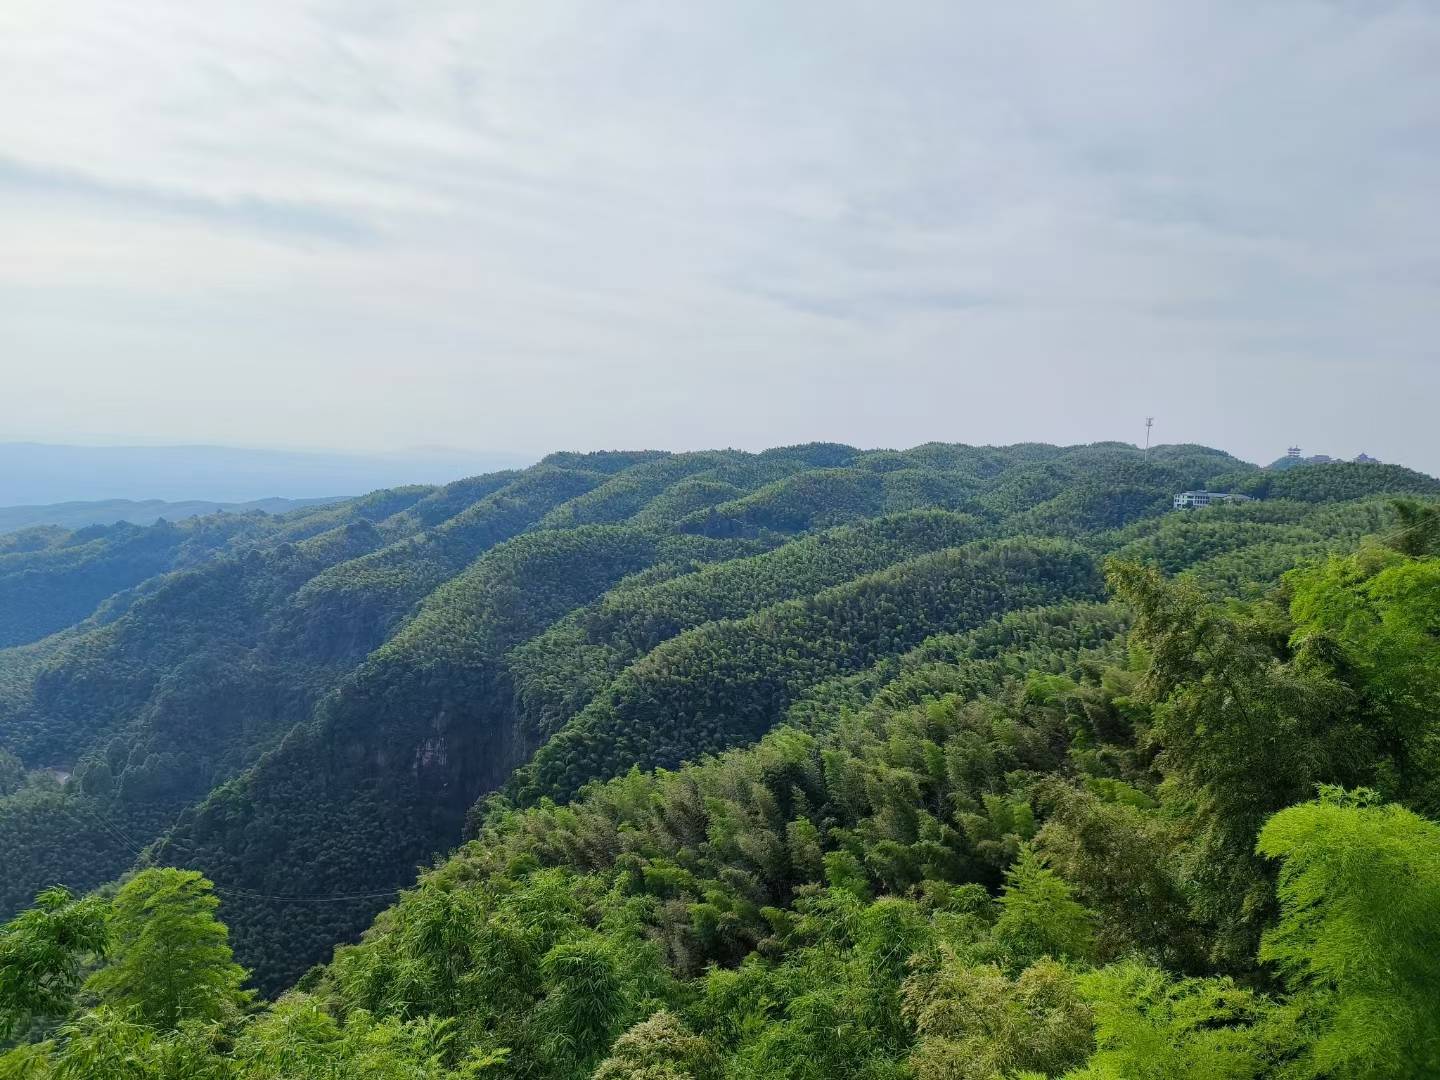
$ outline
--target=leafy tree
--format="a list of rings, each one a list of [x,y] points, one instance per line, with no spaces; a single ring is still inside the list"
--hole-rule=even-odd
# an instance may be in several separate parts
[[[1193,838],[1184,852],[1185,872],[1199,918],[1216,929],[1214,953],[1231,964],[1245,964],[1253,954],[1261,925],[1272,909],[1269,871],[1253,854],[1254,839],[1267,815],[1305,797],[1315,782],[1354,777],[1373,756],[1374,737],[1353,713],[1353,690],[1321,669],[1286,663],[1284,614],[1267,607],[1246,615],[1233,615],[1210,603],[1191,582],[1166,582],[1155,570],[1118,561],[1108,566],[1112,587],[1137,610],[1132,641],[1145,651],[1149,663],[1137,695],[1154,708],[1150,737],[1159,748],[1157,763],[1166,775],[1164,795],[1187,813]]]
[[[215,1020],[232,1014],[244,1004],[248,995],[240,989],[246,973],[233,961],[226,927],[214,917],[218,904],[211,883],[197,872],[165,868],[143,870],[120,888],[111,905],[108,922],[112,946],[108,963],[91,977],[85,987],[103,1003],[128,1012],[140,1022],[161,1032],[175,1029],[186,1019]]]
[[[233,1055],[245,1080],[347,1080],[353,1076],[372,1080],[467,1080],[492,1074],[505,1062],[505,1053],[462,1053],[457,1046],[457,1023],[451,1018],[422,1017],[409,1021],[378,1018],[363,1010],[354,1010],[341,1023],[315,999],[303,994],[288,996],[240,1035]]]
[[[1021,964],[1047,957],[1085,959],[1094,955],[1093,916],[1073,898],[1070,886],[1046,865],[1043,858],[1031,844],[1021,846],[1018,859],[1006,873],[1005,887],[1000,897],[1000,914],[995,925],[995,938],[1014,961]]]
[[[662,1010],[629,1029],[616,1040],[610,1054],[594,1071],[594,1080],[722,1080],[722,1059],[708,1040],[689,1031],[680,1019],[668,1011]]]
[[[85,964],[105,953],[108,941],[105,903],[95,896],[77,900],[67,889],[57,886],[39,893],[33,906],[0,928],[0,1044],[10,1039],[18,1027],[34,1020],[63,1016],[69,1011],[74,994],[81,982]]]
[[[1028,1070],[1051,1076],[1084,1061],[1092,1047],[1092,1015],[1080,994],[1075,975],[1054,960],[1039,960],[1011,980],[996,964],[968,964],[947,947],[937,967],[913,975],[904,985],[905,1012],[916,1027],[918,1042],[908,1061],[917,1080],[993,1080]]]
[[[12,795],[24,785],[26,778],[26,771],[23,764],[19,758],[0,747],[0,797]]]
[[[1096,947],[1101,958],[1113,958],[1137,951],[1162,959],[1167,966],[1195,970],[1204,966],[1203,936],[1193,921],[1175,855],[1181,841],[1175,822],[1153,811],[1123,802],[1111,801],[1067,785],[1052,785],[1043,789],[1050,804],[1050,817],[1035,841],[1052,865],[1075,890],[1077,898],[1096,913]]]
[[[540,962],[546,993],[532,1020],[548,1058],[561,1070],[583,1070],[597,1061],[622,1028],[627,1011],[631,1008],[620,964],[602,939],[579,939],[555,945]]]
[[[1419,556],[1440,554],[1440,504],[1423,502],[1413,499],[1396,499],[1393,504],[1398,520],[1398,527],[1390,536],[1389,542],[1397,551],[1409,556]]]
[[[1383,759],[1374,779],[1390,798],[1415,799],[1431,810],[1440,810],[1440,788],[1427,788],[1426,780],[1440,775],[1440,738],[1434,730],[1434,717],[1440,713],[1440,560],[1408,557],[1374,545],[1348,557],[1333,557],[1321,564],[1292,571],[1284,580],[1291,591],[1292,639],[1300,663],[1358,691],[1357,710],[1378,741]]]
[[[1258,851],[1282,862],[1278,886],[1282,918],[1264,937],[1260,958],[1275,964],[1298,995],[1300,1008],[1320,1030],[1306,1053],[1307,1075],[1381,1080],[1440,1075],[1440,971],[1434,959],[1440,954],[1440,826],[1399,806],[1378,804],[1373,792],[1325,788],[1320,799],[1276,813],[1259,835]]]
[[[1095,1016],[1096,1051],[1084,1067],[1066,1075],[1068,1080],[1170,1080],[1179,1076],[1199,1080],[1248,1080],[1269,1074],[1265,1044],[1255,1024],[1264,1015],[1263,1003],[1252,993],[1225,979],[1174,979],[1162,970],[1129,960],[1080,977],[1080,988]]]

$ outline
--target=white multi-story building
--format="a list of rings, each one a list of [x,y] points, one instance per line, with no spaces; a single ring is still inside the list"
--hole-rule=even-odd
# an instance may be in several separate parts
[[[1237,502],[1252,501],[1250,496],[1236,493],[1224,493],[1205,491],[1186,491],[1174,496],[1173,504],[1175,509],[1194,509],[1206,507],[1216,502]]]

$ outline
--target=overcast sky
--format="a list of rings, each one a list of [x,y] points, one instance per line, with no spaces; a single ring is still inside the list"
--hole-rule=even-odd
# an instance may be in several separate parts
[[[1140,441],[1152,413],[1157,441],[1202,441],[1266,462],[1294,441],[1312,451],[1373,454],[1440,473],[1440,4],[1426,3],[984,3],[820,0],[436,1],[4,0],[0,12],[0,439],[178,441],[374,450],[428,445],[541,452],[552,448],[761,446],[817,439],[895,446],[927,441]]]

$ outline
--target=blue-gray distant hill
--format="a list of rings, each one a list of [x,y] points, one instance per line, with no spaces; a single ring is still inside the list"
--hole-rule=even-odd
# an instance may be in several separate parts
[[[161,520],[176,521],[219,512],[244,513],[254,511],[277,514],[325,503],[343,500],[346,496],[303,499],[271,498],[235,503],[194,500],[181,501],[116,499],[0,507],[0,535],[38,526],[54,526],[73,530],[92,525],[109,525],[123,522],[138,525],[152,525]]]
[[[309,499],[324,496],[352,495],[415,483],[441,483],[455,478],[532,464],[535,457],[511,453],[428,450],[389,454],[357,454],[211,446],[89,446],[14,442],[0,444],[0,507],[117,499],[242,503],[272,498]]]

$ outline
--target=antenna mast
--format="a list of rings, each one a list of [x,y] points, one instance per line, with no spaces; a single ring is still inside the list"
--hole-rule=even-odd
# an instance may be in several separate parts
[[[1145,450],[1148,452],[1151,440],[1151,431],[1154,421],[1154,416],[1148,416],[1145,422],[1146,431]]]

